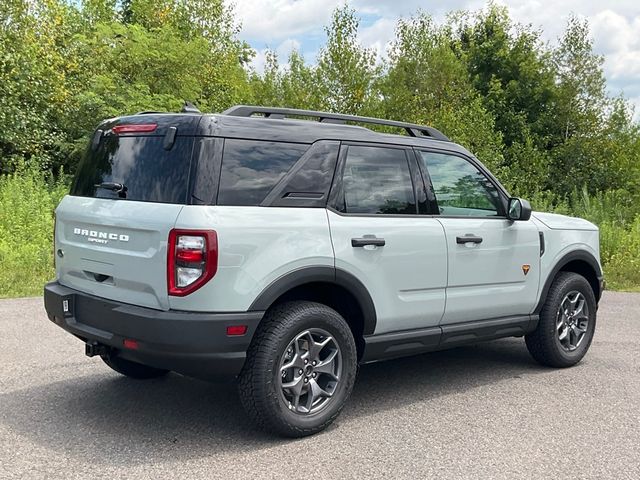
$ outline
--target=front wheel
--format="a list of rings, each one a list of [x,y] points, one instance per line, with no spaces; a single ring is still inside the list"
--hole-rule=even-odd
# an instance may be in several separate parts
[[[554,367],[569,367],[575,365],[584,357],[593,339],[596,323],[596,302],[594,293],[588,281],[580,275],[572,272],[560,272],[554,280],[550,288],[541,312],[537,329],[525,337],[527,348],[534,359],[544,365]]]
[[[256,333],[247,353],[247,359],[239,379],[239,392],[242,404],[250,417],[256,424],[266,429],[288,437],[300,437],[317,433],[332,423],[341,411],[353,388],[357,366],[357,355],[354,339],[347,323],[336,311],[322,304],[311,302],[296,301],[282,304],[269,311]]]

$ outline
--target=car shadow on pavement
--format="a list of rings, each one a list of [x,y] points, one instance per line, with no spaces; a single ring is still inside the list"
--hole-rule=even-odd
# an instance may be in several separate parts
[[[0,394],[0,422],[17,434],[59,454],[82,457],[83,461],[97,464],[128,465],[176,461],[210,456],[231,450],[268,448],[288,441],[255,430],[245,417],[233,384],[212,384],[172,374],[162,379],[135,382],[104,369],[98,374],[73,378]],[[510,339],[362,366],[353,394],[336,427],[332,427],[327,433],[360,417],[430,399],[460,393],[476,387],[526,375],[544,373],[550,370],[537,366],[529,357],[522,340]]]

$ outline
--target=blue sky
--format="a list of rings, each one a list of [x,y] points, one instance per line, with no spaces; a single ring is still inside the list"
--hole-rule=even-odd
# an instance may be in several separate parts
[[[606,2],[595,0],[556,0],[552,2],[539,0],[498,0],[494,3],[506,5],[515,20],[542,30],[544,40],[554,44],[562,33],[568,17],[572,13],[589,20],[596,52],[605,55],[604,67],[610,94],[615,95],[622,93],[636,105],[636,119],[640,119],[640,3],[636,0],[621,0]],[[248,42],[256,51],[254,66],[257,70],[262,70],[266,49],[273,49],[284,62],[292,48],[299,49],[309,64],[314,63],[318,50],[325,41],[323,26],[329,22],[332,9],[344,4],[344,0],[225,0],[227,4],[234,5],[236,17],[242,27],[240,37]],[[383,56],[389,42],[393,37],[394,29],[398,18],[410,16],[420,9],[442,20],[447,12],[458,9],[478,10],[487,4],[482,0],[421,0],[352,0],[348,3],[355,8],[360,19],[359,39],[362,45],[376,49]]]

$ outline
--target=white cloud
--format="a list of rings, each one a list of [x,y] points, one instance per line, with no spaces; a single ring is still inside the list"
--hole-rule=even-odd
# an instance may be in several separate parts
[[[230,5],[235,5],[235,12],[242,25],[242,35],[247,38],[268,42],[280,39],[288,38],[298,35],[306,35],[310,32],[321,32],[323,26],[329,23],[331,13],[337,6],[343,3],[339,0],[231,0],[225,2]]]
[[[382,17],[377,20],[371,25],[360,29],[358,36],[359,42],[366,47],[374,49],[379,59],[385,55],[387,49],[394,37],[395,29],[397,23],[397,19],[393,18]]]

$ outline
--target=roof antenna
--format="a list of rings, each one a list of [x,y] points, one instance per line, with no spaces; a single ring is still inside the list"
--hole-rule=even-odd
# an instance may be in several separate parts
[[[201,113],[201,111],[191,102],[185,100],[184,104],[181,110],[181,113]]]

